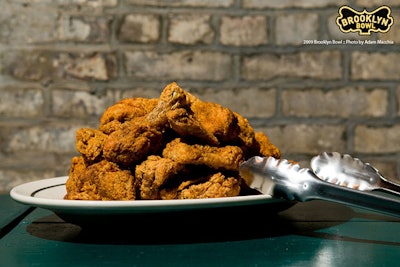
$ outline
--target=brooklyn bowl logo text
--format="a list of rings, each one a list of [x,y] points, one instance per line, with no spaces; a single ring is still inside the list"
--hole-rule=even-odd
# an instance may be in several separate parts
[[[339,27],[341,31],[346,33],[351,32],[357,32],[361,35],[369,35],[373,32],[380,32],[384,33],[389,31],[394,21],[393,17],[389,15],[391,15],[391,9],[386,6],[382,6],[378,8],[371,12],[369,12],[365,9],[361,12],[355,10],[350,7],[346,6],[342,6],[338,11],[339,15],[336,20],[336,23]]]

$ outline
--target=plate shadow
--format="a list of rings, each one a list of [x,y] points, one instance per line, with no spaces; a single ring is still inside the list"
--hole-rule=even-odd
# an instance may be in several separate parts
[[[292,234],[296,234],[312,236],[318,230],[344,223],[357,216],[352,209],[342,205],[327,202],[313,201],[306,203],[281,203],[287,207],[266,205],[255,205],[238,207],[206,209],[193,211],[160,213],[140,214],[128,218],[122,217],[116,224],[114,219],[112,224],[99,218],[98,224],[78,222],[80,224],[72,223],[75,218],[61,218],[55,214],[38,219],[27,226],[27,232],[34,236],[45,239],[68,242],[106,244],[171,244],[217,242],[244,240],[266,238]],[[321,236],[314,237],[325,238]]]

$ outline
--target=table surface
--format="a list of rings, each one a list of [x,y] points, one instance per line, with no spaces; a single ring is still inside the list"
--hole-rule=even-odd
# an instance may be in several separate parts
[[[141,216],[126,226],[103,225],[96,227],[87,226],[83,227],[64,221],[51,211],[18,204],[7,195],[0,195],[0,266],[7,266],[342,266],[396,266],[400,261],[400,218],[392,217],[322,201],[299,203],[279,213],[269,212],[267,207],[246,207],[246,210],[220,209],[210,212],[205,211],[198,214],[156,214],[147,218]]]

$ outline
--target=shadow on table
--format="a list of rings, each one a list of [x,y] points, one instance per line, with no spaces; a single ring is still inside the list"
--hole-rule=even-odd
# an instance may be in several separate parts
[[[265,238],[294,234],[327,239],[343,240],[359,242],[373,242],[369,240],[358,240],[320,232],[318,230],[341,224],[361,215],[360,214],[345,206],[321,201],[314,201],[306,203],[299,203],[281,212],[282,207],[278,207],[275,211],[269,206],[258,205],[218,209],[198,210],[191,212],[184,212],[148,214],[142,214],[134,216],[127,221],[123,218],[119,224],[100,223],[96,224],[79,225],[66,222],[54,214],[35,221],[28,226],[27,230],[31,235],[45,239],[69,242],[107,244],[169,244],[215,242],[232,241]],[[391,217],[369,214],[362,215],[377,220],[383,220]]]

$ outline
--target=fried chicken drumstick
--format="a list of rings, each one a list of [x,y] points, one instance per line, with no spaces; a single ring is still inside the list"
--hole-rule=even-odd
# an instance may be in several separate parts
[[[66,186],[67,192],[65,199],[102,200],[136,200],[201,198],[239,196],[242,192],[242,180],[238,173],[239,164],[248,158],[255,155],[280,157],[280,150],[271,143],[264,133],[255,133],[248,120],[237,113],[218,104],[203,101],[181,88],[174,82],[165,87],[158,99],[132,98],[121,100],[104,111],[98,129],[84,128],[77,131],[76,140],[76,149],[81,155],[73,158]]]
[[[176,162],[183,164],[200,165],[204,165],[216,169],[234,170],[238,170],[240,163],[244,161],[243,152],[239,147],[235,146],[216,147],[207,145],[201,145],[197,144],[191,145],[182,142],[180,138],[177,138],[166,145],[166,146],[162,153],[163,157],[168,158]]]

